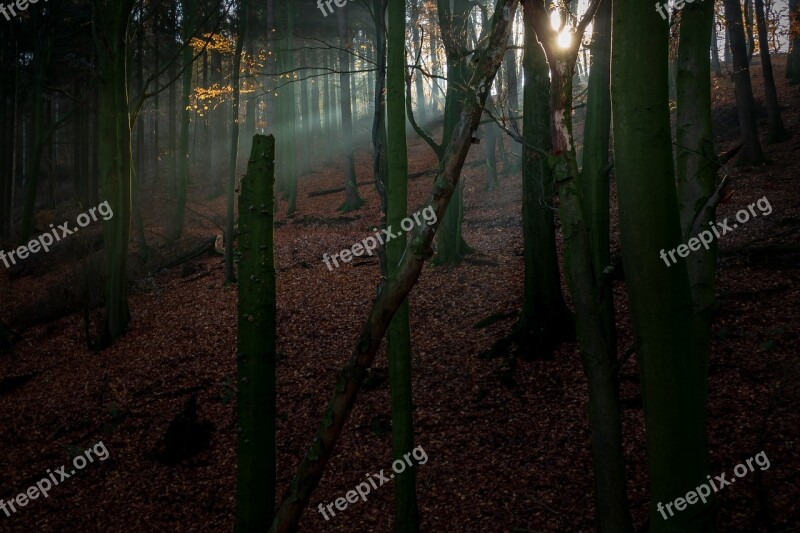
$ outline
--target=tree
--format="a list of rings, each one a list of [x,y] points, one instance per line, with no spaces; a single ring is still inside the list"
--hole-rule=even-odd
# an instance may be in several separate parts
[[[789,0],[789,42],[790,40],[789,54],[787,60],[786,74],[790,84],[800,84],[800,0]]]
[[[439,23],[447,59],[447,86],[442,146],[447,146],[450,140],[449,135],[453,130],[467,96],[466,88],[469,72],[469,57],[467,44],[468,30],[470,19],[469,15],[472,4],[469,0],[438,0]],[[467,254],[472,252],[472,248],[463,239],[461,230],[464,213],[463,196],[463,182],[460,182],[449,208],[441,223],[442,228],[437,243],[437,253],[435,261],[436,265],[456,265]]]
[[[182,35],[184,46],[182,53],[182,85],[180,115],[180,134],[177,153],[177,163],[176,212],[171,235],[173,239],[178,239],[182,233],[188,183],[189,161],[189,124],[190,120],[189,109],[189,98],[191,93],[194,56],[191,43],[195,30],[195,21],[197,6],[197,0],[182,0],[182,11],[183,15],[182,28]]]
[[[615,159],[623,264],[626,277],[629,306],[635,335],[644,408],[650,487],[650,530],[654,532],[704,532],[712,530],[710,504],[694,503],[692,512],[678,513],[666,520],[657,509],[656,503],[671,501],[695,487],[710,473],[706,421],[707,398],[706,385],[707,353],[699,353],[693,332],[693,310],[688,274],[682,263],[669,267],[659,258],[658,247],[674,248],[682,241],[673,168],[667,77],[668,34],[666,25],[650,4],[635,0],[618,0],[613,3],[612,70],[611,86]],[[701,39],[711,31],[698,33]]]
[[[92,28],[97,52],[99,83],[98,114],[99,137],[98,142],[98,171],[103,181],[103,192],[113,211],[113,217],[103,225],[107,275],[105,297],[105,312],[99,346],[106,346],[123,334],[129,322],[127,263],[130,234],[131,204],[131,124],[129,117],[127,56],[129,38],[128,33],[129,23],[135,0],[94,0]]]
[[[525,264],[523,304],[519,320],[516,326],[524,356],[528,358],[540,357],[546,358],[561,341],[574,336],[573,318],[564,300],[556,244],[554,212],[551,206],[554,194],[553,176],[547,159],[536,148],[547,150],[551,147],[550,120],[550,88],[549,71],[544,51],[537,41],[533,27],[525,26],[523,65],[525,82],[523,90],[522,197],[522,218],[524,247],[523,251]]]
[[[763,0],[754,0],[754,6],[756,13],[756,21],[758,33],[759,46],[767,107],[768,119],[768,124],[767,143],[775,143],[788,139],[788,134],[783,124],[774,78],[771,59],[769,51],[768,35],[764,10]]]
[[[246,16],[248,0],[242,0],[239,6],[239,28],[233,60],[232,77],[232,85],[233,89],[229,165],[227,192],[227,210],[225,242],[225,278],[227,283],[233,283],[235,279],[233,256],[234,224],[234,202],[239,141],[239,120],[240,88],[239,84],[241,65],[241,58],[248,26]]]
[[[386,222],[388,226],[398,227],[408,212],[408,169],[406,135],[405,90],[405,0],[388,0],[387,76],[386,91],[387,144],[388,176]],[[411,340],[407,298],[399,307],[387,330],[387,352],[389,363],[392,421],[392,451],[393,459],[402,461],[403,455],[411,452],[414,447],[414,437],[411,368]],[[416,468],[409,468],[396,475],[394,490],[396,515],[395,531],[406,533],[419,531],[419,513],[416,495]],[[388,275],[393,276],[402,258],[406,245],[405,231],[399,237],[386,243]]]
[[[240,280],[238,296],[237,399],[237,459],[236,532],[265,531],[272,522],[274,514],[276,467],[276,299],[274,249],[274,173],[275,139],[271,136],[256,135],[253,140],[248,171],[242,181],[239,203],[240,227],[238,243]]]
[[[711,108],[711,89],[708,41],[714,15],[713,3],[696,3],[685,7],[680,25],[679,59],[677,77],[677,122],[676,126],[678,199],[680,213],[682,242],[688,241],[716,219],[716,203],[719,199],[714,194],[716,189],[717,159],[713,144]],[[687,258],[687,264],[695,316],[696,338],[702,342],[710,339],[711,316],[715,306],[716,241],[707,249],[700,249]],[[700,346],[705,353],[709,346]]]
[[[342,150],[344,159],[345,187],[345,200],[338,210],[344,212],[349,212],[359,209],[365,202],[359,195],[356,182],[353,135],[350,62],[352,42],[348,25],[349,4],[345,6],[337,9],[340,48],[339,57],[339,75],[341,90],[340,96],[342,131]]]
[[[738,159],[738,163],[756,165],[764,162],[764,156],[758,134],[754,101],[742,21],[742,12],[739,0],[724,0],[725,15],[732,56],[736,98],[739,123],[743,146]]]
[[[611,353],[616,353],[616,337],[614,323],[614,306],[612,284],[607,270],[611,265],[610,240],[610,227],[609,176],[611,168],[609,161],[609,145],[611,121],[610,84],[611,23],[611,0],[603,0],[598,9],[593,26],[591,46],[591,66],[588,84],[587,111],[584,132],[583,166],[581,178],[585,184],[585,204],[595,277],[600,295],[604,323]]]

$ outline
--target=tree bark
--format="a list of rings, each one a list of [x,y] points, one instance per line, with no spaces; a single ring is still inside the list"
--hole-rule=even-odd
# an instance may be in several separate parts
[[[546,58],[532,28],[525,26],[523,69],[525,81],[523,93],[523,131],[522,162],[523,182],[522,215],[525,271],[522,311],[516,327],[525,359],[550,358],[553,348],[566,339],[574,336],[574,325],[572,316],[564,300],[557,253],[553,201],[555,191],[552,173],[547,160],[535,148],[548,151],[551,146],[549,97],[550,93],[549,71]]]
[[[706,415],[707,403],[706,380],[707,354],[699,353],[693,334],[693,310],[688,275],[683,262],[668,268],[660,258],[657,250],[661,245],[670,250],[682,242],[673,167],[666,64],[668,45],[667,27],[650,4],[635,0],[615,0],[613,7],[614,29],[612,47],[612,100],[615,159],[623,258],[631,316],[635,335],[644,408],[650,484],[650,532],[708,532],[712,528],[711,505],[697,502],[689,512],[677,513],[666,520],[659,511],[660,502],[669,502],[693,489],[710,473]],[[711,31],[697,33],[698,38],[705,38]],[[708,54],[708,46],[703,46],[703,54]]]
[[[131,210],[131,127],[129,116],[127,56],[128,26],[135,0],[94,0],[93,19],[93,31],[98,56],[99,80],[98,129],[98,171],[103,180],[103,192],[113,211],[113,217],[104,223],[103,228],[107,275],[105,298],[105,312],[99,346],[104,348],[123,334],[130,320],[128,301],[127,263],[130,234]]]
[[[603,0],[596,15],[592,32],[591,55],[592,61],[588,83],[587,110],[584,132],[583,166],[581,176],[585,184],[586,211],[596,280],[600,294],[603,317],[611,354],[616,354],[616,339],[612,283],[605,271],[611,265],[610,240],[609,162],[611,115],[610,88],[611,21],[611,0]]]
[[[236,496],[236,532],[266,531],[274,518],[276,467],[276,298],[274,252],[274,175],[275,139],[271,136],[256,135],[253,140],[247,175],[242,180],[239,207],[240,218],[238,244],[240,277],[238,297],[237,388],[237,473]]]
[[[388,0],[387,79],[386,89],[388,178],[386,222],[388,226],[398,227],[408,212],[408,174],[405,95],[406,53],[405,47],[406,13],[404,0]],[[401,304],[389,325],[387,333],[387,352],[389,367],[392,421],[392,456],[395,461],[400,460],[414,449],[414,426],[413,422],[411,341],[408,298]],[[400,533],[413,533],[419,531],[419,513],[416,491],[416,468],[410,467],[395,476],[394,492],[395,498],[395,532]],[[400,263],[406,246],[405,231],[399,237],[386,243],[388,273],[391,277]]]

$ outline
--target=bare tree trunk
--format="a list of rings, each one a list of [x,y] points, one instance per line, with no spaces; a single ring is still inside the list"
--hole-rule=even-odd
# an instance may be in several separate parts
[[[775,143],[788,139],[789,135],[783,124],[775,83],[769,47],[763,0],[754,0],[758,33],[759,45],[768,117],[768,124],[767,143]]]
[[[735,86],[735,91],[740,130],[743,146],[738,159],[740,164],[758,165],[764,161],[764,157],[758,134],[754,101],[742,21],[742,14],[739,0],[724,0],[725,16],[730,38]]]
[[[349,212],[359,209],[365,202],[359,195],[356,183],[353,130],[352,108],[350,62],[350,33],[348,27],[348,18],[349,6],[337,9],[337,15],[340,45],[339,61],[341,93],[341,113],[343,134],[342,139],[342,149],[344,161],[345,200],[338,210],[344,212]]]

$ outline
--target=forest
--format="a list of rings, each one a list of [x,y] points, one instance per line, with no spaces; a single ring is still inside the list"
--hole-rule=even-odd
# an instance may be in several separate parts
[[[800,134],[800,0],[26,0],[0,0],[0,467],[0,532],[412,532],[800,533],[800,297]]]

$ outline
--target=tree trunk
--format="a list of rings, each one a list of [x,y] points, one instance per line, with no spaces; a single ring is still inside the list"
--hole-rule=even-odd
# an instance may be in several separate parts
[[[773,70],[769,50],[768,35],[765,18],[763,0],[754,0],[758,32],[760,55],[761,59],[768,119],[767,143],[776,143],[788,139],[789,136],[783,124],[774,78]]]
[[[724,0],[726,22],[730,38],[735,86],[735,91],[739,123],[743,146],[738,158],[740,164],[759,165],[765,160],[758,134],[753,94],[743,28],[741,7],[738,0]]]
[[[188,45],[194,33],[195,19],[197,9],[196,0],[182,0],[183,21],[182,36],[185,46],[183,50],[181,63],[183,69],[180,114],[180,135],[176,158],[177,159],[176,208],[175,217],[173,222],[171,236],[173,240],[177,240],[182,235],[187,193],[189,168],[189,125],[190,121],[189,104],[192,82],[194,48]]]
[[[177,191],[178,152],[176,148],[176,141],[178,140],[177,125],[177,118],[181,116],[180,112],[176,108],[176,83],[173,81],[176,77],[176,61],[172,60],[171,55],[174,54],[174,47],[169,47],[168,52],[170,55],[170,60],[167,77],[170,83],[168,93],[168,115],[169,119],[168,124],[168,178],[167,189],[169,198],[174,198]],[[172,4],[168,16],[169,39],[172,41],[177,30],[177,2]]]
[[[225,275],[226,283],[234,283],[236,279],[233,262],[234,218],[234,200],[236,184],[236,175],[238,158],[239,136],[240,75],[241,65],[241,58],[248,26],[246,13],[249,0],[242,0],[239,9],[239,26],[236,47],[234,54],[231,81],[233,87],[229,165],[227,192],[227,210],[225,242]]]
[[[422,0],[412,0],[411,9],[411,24],[412,36],[414,47],[414,54],[413,61],[415,61],[419,54],[421,62],[422,58],[420,51],[423,45],[420,34],[419,27],[419,15],[422,8]],[[416,109],[417,121],[421,124],[427,124],[428,120],[423,81],[423,74],[419,71],[412,71],[415,78],[416,102]]]
[[[127,56],[127,37],[129,21],[135,0],[95,0],[93,15],[93,27],[98,58],[99,78],[98,129],[98,171],[103,180],[103,192],[112,209],[113,217],[103,225],[107,275],[105,298],[105,312],[99,346],[104,348],[123,334],[130,320],[130,314],[127,297],[128,291],[127,265],[131,215],[131,127],[129,119]]]
[[[650,487],[650,532],[708,532],[712,526],[710,505],[697,502],[689,512],[677,513],[667,520],[661,514],[661,502],[669,502],[691,490],[710,473],[706,415],[707,404],[706,379],[707,354],[699,353],[694,341],[692,300],[687,272],[682,263],[667,268],[655,250],[660,246],[670,249],[682,242],[673,167],[666,63],[668,43],[667,28],[650,4],[635,0],[618,0],[613,4],[612,87],[613,130],[623,259],[631,315],[636,341],[645,417]],[[704,30],[696,35],[701,39],[710,32]]]
[[[279,168],[284,187],[283,192],[288,203],[287,210],[287,215],[291,216],[296,212],[297,196],[297,160],[296,89],[295,83],[286,81],[281,77],[280,85],[284,85],[278,91],[280,105],[278,130],[280,135],[278,139],[279,151]],[[284,4],[286,9],[286,21],[280,54],[280,69],[282,73],[291,72],[294,67],[294,28],[295,4],[294,0],[289,0]]]
[[[52,47],[49,39],[37,34],[34,47],[34,59],[35,85],[32,98],[33,118],[32,133],[29,156],[29,166],[30,172],[27,178],[21,236],[22,241],[26,241],[30,238],[35,221],[35,210],[41,166],[42,153],[45,145],[43,119],[44,109],[44,100],[42,96],[44,89],[45,78],[50,62]],[[34,21],[38,20],[39,16],[34,16]]]
[[[523,72],[525,81],[523,95],[523,167],[522,216],[524,247],[524,294],[521,314],[517,328],[520,333],[520,341],[525,359],[543,358],[547,359],[552,357],[553,348],[563,341],[574,336],[574,325],[572,316],[564,300],[557,252],[553,204],[554,188],[552,173],[547,161],[533,147],[549,151],[551,144],[549,107],[550,93],[549,70],[544,52],[537,41],[534,29],[527,25],[524,40]]]
[[[610,244],[609,157],[609,145],[611,120],[610,82],[611,26],[611,0],[603,0],[595,17],[592,35],[591,52],[592,61],[588,83],[587,110],[584,133],[583,164],[581,177],[585,184],[585,211],[587,216],[595,278],[599,289],[606,336],[610,343],[610,354],[616,354],[616,339],[612,283],[605,271],[611,264]]]
[[[800,0],[789,0],[789,54],[787,60],[786,75],[790,84],[800,84]]]
[[[408,212],[408,170],[406,132],[405,83],[405,47],[406,13],[404,0],[388,0],[387,75],[386,94],[388,181],[386,222],[388,226],[398,227]],[[392,422],[392,456],[395,461],[403,461],[403,456],[414,450],[414,435],[412,393],[411,337],[409,319],[409,306],[407,298],[401,304],[389,325],[387,333],[387,352],[389,364]],[[410,467],[395,476],[395,532],[400,533],[411,533],[419,531],[419,514],[416,492],[416,468]],[[386,243],[386,252],[389,275],[393,275],[401,261],[406,245],[405,231],[399,237]]]
[[[270,530],[273,533],[296,531],[298,522],[318,483],[355,402],[358,392],[392,318],[417,281],[425,261],[432,254],[431,245],[439,222],[416,226],[395,276],[382,282],[351,358],[337,374],[335,389],[309,451],[300,464]],[[503,47],[507,41],[518,0],[499,0],[492,22],[492,30],[485,46],[476,52],[475,71],[471,77],[467,90],[471,96],[466,102],[447,148],[427,204],[434,208],[438,221],[442,218],[456,186],[485,104],[486,91],[481,92],[479,87],[491,85],[503,56]]]
[[[302,161],[302,172],[307,175],[310,171],[310,162],[312,153],[312,149],[315,145],[311,140],[312,129],[311,128],[308,83],[308,74],[303,74],[300,83],[300,106],[302,118],[302,127],[300,139],[300,144],[303,148]],[[301,67],[308,67],[308,52],[303,50],[300,55],[300,63]]]
[[[718,76],[722,74],[720,62],[717,28],[715,19],[712,22],[711,55],[711,68],[713,73]]]
[[[350,62],[350,49],[351,39],[348,27],[348,15],[350,7],[346,6],[338,9],[337,13],[340,47],[339,58],[340,80],[341,90],[340,99],[341,103],[342,151],[344,160],[345,200],[337,210],[343,212],[349,212],[357,210],[364,204],[364,200],[359,196],[356,181],[352,116],[352,104],[349,68]]]
[[[142,185],[144,180],[145,154],[145,119],[140,117],[136,124],[136,159],[132,176],[134,188],[133,195],[133,215],[139,249],[139,253],[143,258],[147,258],[149,254],[145,233],[141,208],[142,200]],[[137,33],[137,47],[136,66],[137,94],[142,95],[144,91],[144,68],[143,64],[144,42],[144,27],[139,27]]]
[[[445,109],[443,146],[448,144],[450,135],[459,117],[465,100],[468,96],[466,89],[469,73],[469,58],[466,54],[470,10],[472,5],[466,0],[438,0],[439,23],[447,57],[447,87]],[[463,195],[463,181],[453,195],[453,199],[441,223],[441,229],[437,243],[437,253],[434,263],[438,265],[457,265],[464,256],[473,251],[462,237],[462,223],[464,214]],[[487,86],[486,93],[490,92]]]
[[[247,175],[242,179],[239,206],[240,218],[238,244],[240,277],[238,294],[237,399],[237,473],[236,496],[236,532],[265,531],[273,521],[276,492],[276,292],[274,250],[274,175],[275,139],[271,136],[256,135],[253,140]],[[225,247],[232,247],[229,240]]]
[[[747,39],[746,46],[748,65],[752,60],[755,49],[755,40],[753,28],[752,0],[744,0],[744,8],[743,12],[744,18],[744,25]]]

